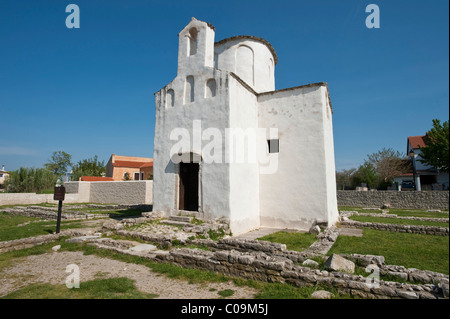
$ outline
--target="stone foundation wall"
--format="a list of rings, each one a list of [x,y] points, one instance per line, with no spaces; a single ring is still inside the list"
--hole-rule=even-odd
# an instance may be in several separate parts
[[[411,225],[390,224],[370,222],[362,222],[350,220],[342,221],[341,224],[342,226],[358,228],[364,228],[362,227],[370,228],[378,230],[393,231],[397,232],[410,233],[423,234],[432,235],[449,236],[449,228],[436,226]]]
[[[381,207],[387,204],[392,208],[421,209],[430,209],[449,210],[449,191],[366,191],[341,191],[337,191],[337,201],[339,206],[366,207]]]

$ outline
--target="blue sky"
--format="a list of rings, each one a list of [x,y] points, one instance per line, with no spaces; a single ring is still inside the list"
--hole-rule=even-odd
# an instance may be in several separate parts
[[[54,151],[62,150],[72,155],[73,162],[98,155],[99,159],[107,161],[111,154],[152,157],[154,133],[154,93],[174,79],[177,69],[178,32],[194,17],[210,23],[216,27],[216,41],[236,35],[251,35],[264,38],[272,44],[279,58],[275,71],[275,86],[279,89],[318,82],[328,82],[334,112],[333,117],[336,169],[340,170],[359,166],[368,155],[385,147],[406,152],[406,136],[424,134],[432,125],[432,119],[449,120],[449,2],[445,0],[416,1],[378,0],[267,1],[263,0],[218,1],[82,0],[0,0],[0,165],[5,164],[8,171],[21,167],[42,167]],[[365,24],[366,16],[365,8],[372,2],[380,7],[380,29],[368,29]],[[76,3],[80,9],[80,29],[66,29],[66,5]]]

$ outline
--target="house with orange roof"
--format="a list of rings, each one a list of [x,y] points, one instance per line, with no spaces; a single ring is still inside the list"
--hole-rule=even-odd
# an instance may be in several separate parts
[[[144,157],[136,157],[124,156],[112,154],[106,166],[106,177],[111,178],[115,181],[132,180],[147,180],[153,178],[153,159]]]

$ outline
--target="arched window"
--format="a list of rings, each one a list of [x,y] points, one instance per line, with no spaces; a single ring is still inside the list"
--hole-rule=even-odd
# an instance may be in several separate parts
[[[192,76],[188,76],[186,77],[185,88],[185,94],[184,103],[189,103],[194,101],[194,77]]]
[[[169,89],[167,92],[166,101],[166,107],[172,107],[174,106],[175,94],[173,89]]]
[[[216,83],[215,79],[208,79],[206,83],[205,94],[205,98],[207,98],[214,97],[216,94]]]
[[[196,54],[197,50],[197,37],[198,33],[197,29],[193,28],[192,28],[187,36],[188,39],[187,44],[187,55],[190,56]]]
[[[254,86],[254,55],[253,50],[249,47],[245,45],[240,45],[237,50],[236,59],[236,74],[243,80],[248,84]]]

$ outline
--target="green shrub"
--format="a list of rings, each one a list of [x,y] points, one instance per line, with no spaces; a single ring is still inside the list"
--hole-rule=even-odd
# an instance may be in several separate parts
[[[22,167],[15,171],[10,172],[8,178],[5,182],[5,188],[7,192],[12,193],[40,193],[46,190],[51,189],[55,186],[56,180],[56,176],[52,172],[47,169],[43,168],[26,168]]]

